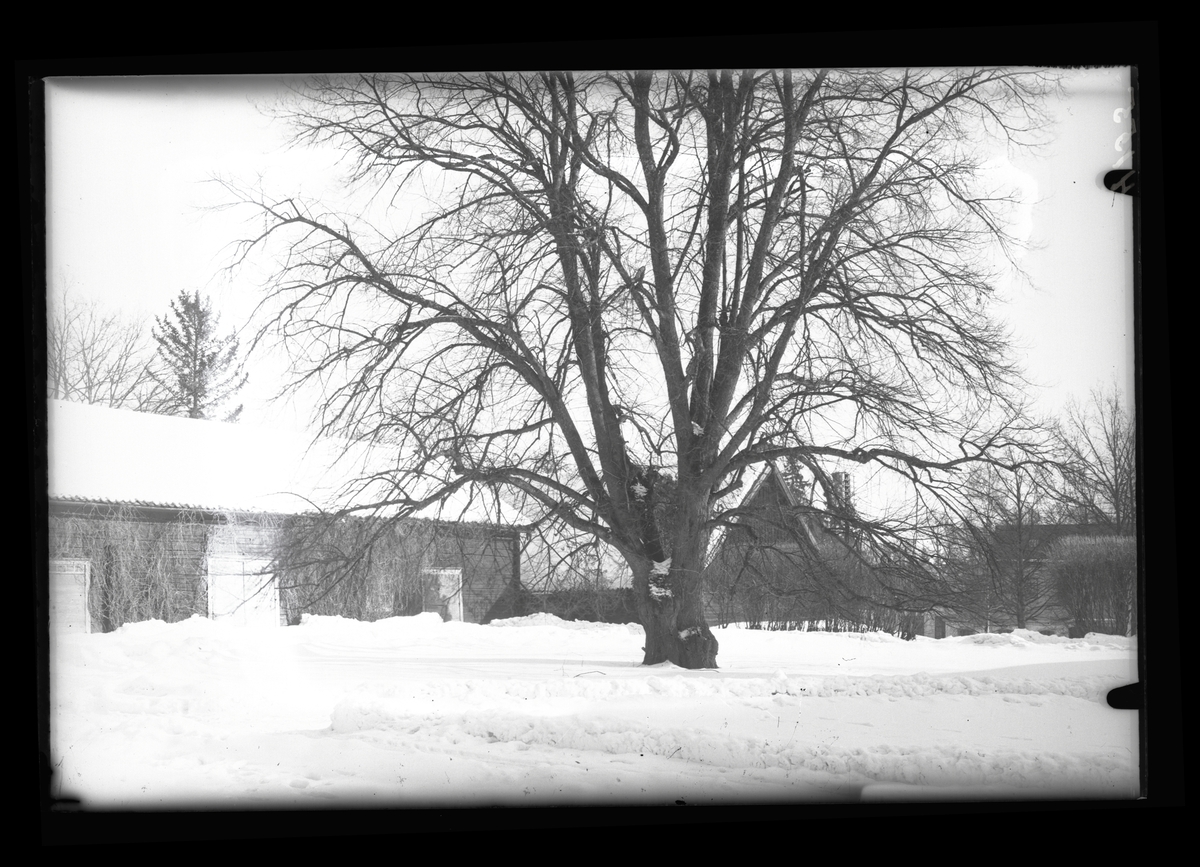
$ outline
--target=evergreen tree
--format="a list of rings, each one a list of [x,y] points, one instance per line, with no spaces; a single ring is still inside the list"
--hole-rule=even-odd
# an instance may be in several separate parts
[[[210,299],[201,299],[199,293],[182,292],[172,303],[169,316],[157,318],[153,334],[158,346],[158,353],[167,369],[160,382],[170,395],[163,405],[162,413],[198,419],[212,418],[219,407],[235,395],[247,381],[238,358],[239,343],[233,332],[223,338],[217,336],[219,317],[213,312]],[[225,421],[236,421],[243,407],[239,405],[223,416]]]

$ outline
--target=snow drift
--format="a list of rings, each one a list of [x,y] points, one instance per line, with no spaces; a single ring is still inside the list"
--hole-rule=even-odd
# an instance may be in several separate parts
[[[741,803],[976,797],[1134,797],[1137,793],[1137,715],[1107,707],[1107,690],[1136,679],[1136,640],[1113,636],[1061,639],[1026,632],[907,642],[883,634],[773,633],[730,628],[720,631],[722,669],[702,671],[640,666],[642,631],[636,626],[566,622],[544,614],[483,625],[449,623],[429,614],[364,623],[333,617],[307,617],[299,627],[265,630],[242,629],[196,617],[178,624],[135,623],[110,634],[74,635],[60,642],[52,666],[52,746],[56,768],[54,795],[100,809],[570,804]]]

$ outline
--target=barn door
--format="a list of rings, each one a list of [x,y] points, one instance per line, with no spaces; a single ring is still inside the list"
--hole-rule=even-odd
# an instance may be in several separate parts
[[[88,608],[88,595],[90,584],[90,562],[86,560],[52,559],[50,563],[49,578],[50,627],[53,635],[81,634],[90,632],[90,616]]]
[[[279,626],[280,614],[278,593],[273,575],[269,574],[270,560],[208,556],[208,603],[209,615],[212,619],[228,621],[240,626]]]
[[[462,621],[464,616],[462,585],[462,569],[424,569],[425,574],[431,578],[430,586],[431,595],[435,597],[437,609],[447,620]]]

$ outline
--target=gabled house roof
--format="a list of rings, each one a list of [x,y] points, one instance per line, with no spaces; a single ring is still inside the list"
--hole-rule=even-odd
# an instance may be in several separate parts
[[[388,493],[384,482],[354,485],[355,480],[386,470],[395,457],[368,445],[327,439],[315,441],[305,434],[240,424],[157,415],[54,400],[48,404],[48,492],[51,502],[146,506],[199,511],[227,511],[295,515],[377,502]],[[421,511],[416,518],[498,524],[496,509],[487,510],[463,497]],[[514,510],[501,511],[503,523],[521,523]]]
[[[745,511],[733,521],[752,519],[755,501],[774,493],[790,510],[798,510],[809,505],[808,492],[797,488],[773,460],[763,464],[754,480],[733,509]],[[800,531],[812,554],[822,557],[842,557],[850,553],[850,548],[841,537],[827,528],[813,515],[804,515],[797,512],[795,526]],[[710,546],[709,557],[713,558],[728,538],[728,526],[721,526],[714,535]]]
[[[800,506],[800,492],[785,481],[785,476],[775,461],[768,461],[761,466],[760,471],[741,500],[741,504],[749,504],[757,497],[765,486],[774,486],[792,507]]]

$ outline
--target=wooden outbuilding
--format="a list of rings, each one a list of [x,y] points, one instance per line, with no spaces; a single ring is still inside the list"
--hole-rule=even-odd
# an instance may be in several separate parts
[[[186,419],[52,401],[48,413],[50,602],[54,631],[112,631],[127,622],[150,619],[177,621],[197,614],[252,627],[297,623],[305,612],[369,619],[435,610],[447,619],[480,623],[504,589],[520,579],[521,532],[463,502],[412,518],[335,516],[334,508],[347,503],[345,481],[359,477],[370,456],[332,441],[315,443],[301,435],[213,421]]]

